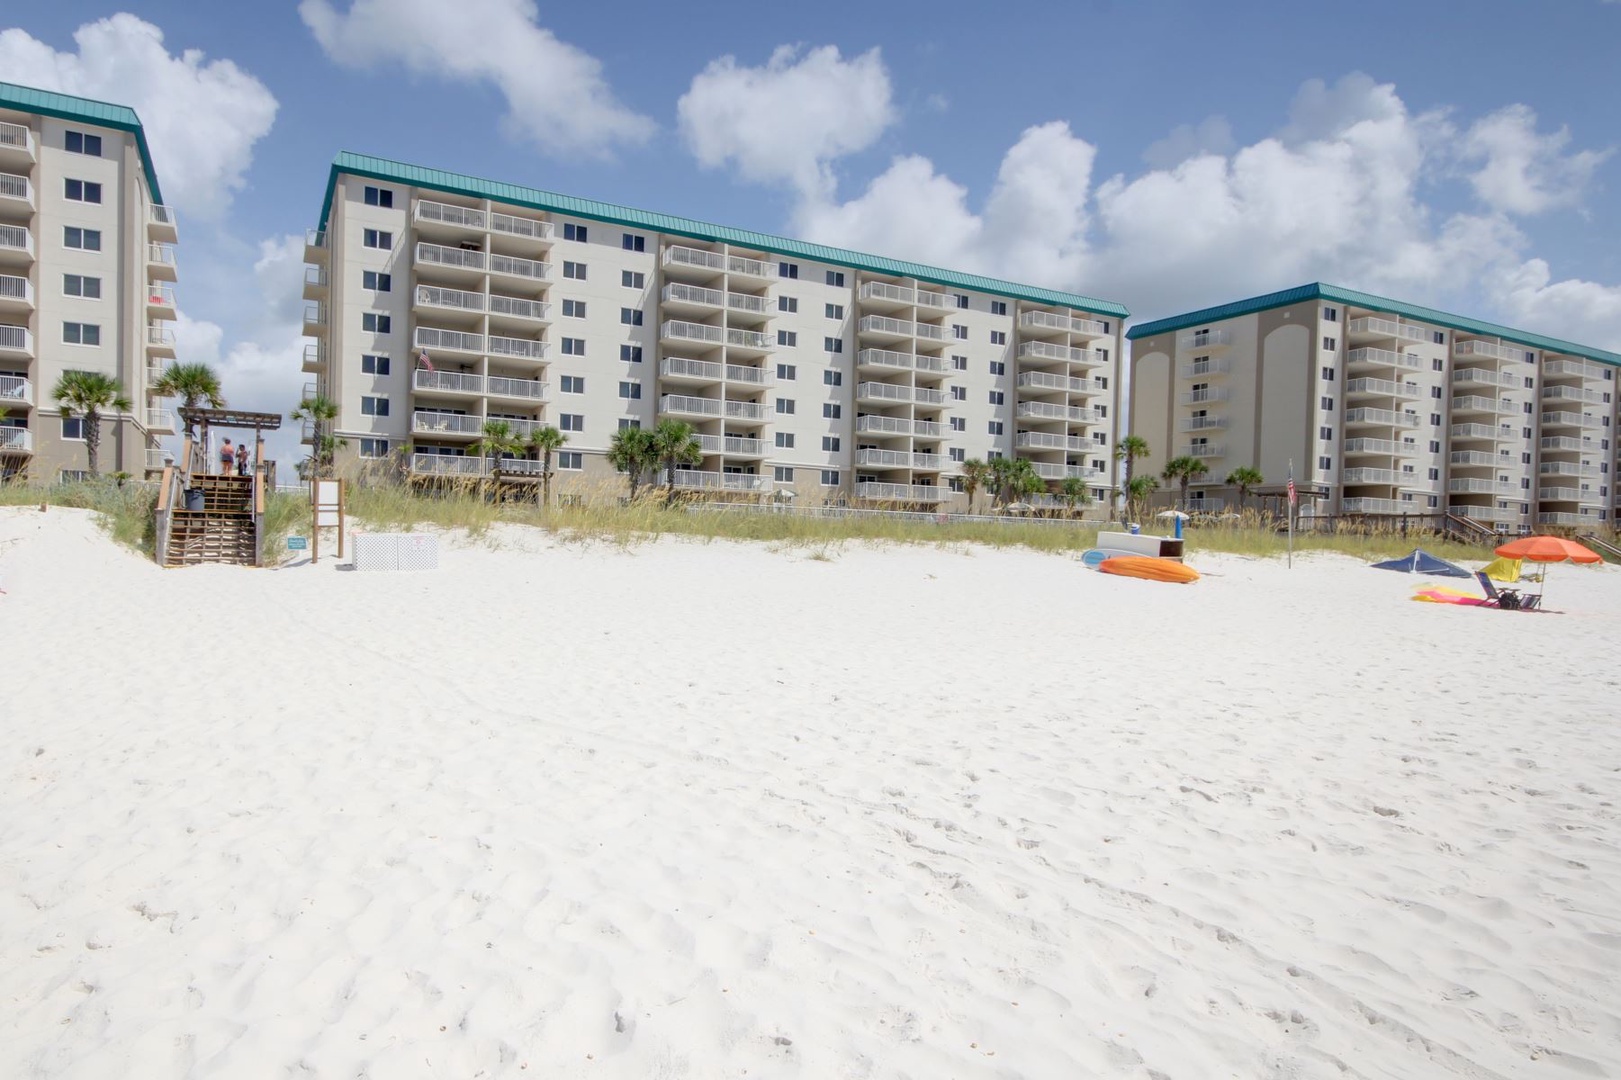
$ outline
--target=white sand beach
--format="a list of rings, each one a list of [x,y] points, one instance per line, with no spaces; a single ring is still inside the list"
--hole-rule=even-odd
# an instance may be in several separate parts
[[[1342,558],[1189,560],[1207,576],[1191,587],[1109,578],[1064,557],[1008,550],[847,546],[827,552],[671,539],[626,549],[562,544],[520,530],[446,546],[436,573],[370,574],[320,567],[159,569],[108,540],[85,512],[0,508],[0,625],[5,631],[0,723],[0,1076],[8,1078],[809,1078],[1617,1077],[1621,1064],[1621,569],[1554,567],[1546,616],[1410,603],[1417,580]]]

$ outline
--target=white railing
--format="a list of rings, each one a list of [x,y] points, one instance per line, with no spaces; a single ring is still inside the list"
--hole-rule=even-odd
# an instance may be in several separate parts
[[[1225,456],[1225,445],[1217,443],[1191,443],[1186,446],[1185,453],[1189,456],[1200,458],[1215,458]]]
[[[1017,355],[1020,359],[1080,363],[1085,361],[1086,350],[1077,348],[1036,341],[1022,342],[1017,349]]]
[[[1019,328],[1026,330],[1063,332],[1092,337],[1106,336],[1108,332],[1102,322],[1060,314],[1040,311],[1028,311],[1020,314],[1018,318]],[[1217,336],[1224,335],[1227,331],[1219,331]]]
[[[489,466],[489,470],[492,474],[498,469],[504,475],[540,475],[544,464],[541,460],[503,456],[499,460],[498,465],[493,464]],[[516,433],[518,421],[507,421],[513,425]]]
[[[32,203],[32,185],[29,177],[10,173],[0,173],[0,197],[14,198]]]
[[[416,247],[415,259],[417,263],[476,270],[483,270],[486,265],[486,258],[483,252],[468,250],[423,242],[419,242]]]
[[[1385,349],[1364,347],[1350,350],[1347,354],[1347,362],[1352,365],[1362,364],[1386,367],[1398,367],[1417,371],[1422,365],[1422,360],[1418,356]]]
[[[715,344],[721,344],[725,339],[726,333],[723,327],[677,320],[667,320],[662,324],[660,333],[662,338],[697,341]]]
[[[303,323],[307,326],[324,326],[327,321],[325,306],[319,303],[307,303],[304,308]]]
[[[913,357],[909,354],[891,350],[865,349],[857,351],[857,365],[863,366],[898,369],[911,369],[913,365]]]
[[[915,292],[917,306],[939,309],[945,309],[954,305],[946,294],[920,289]]]
[[[431,371],[419,368],[413,372],[413,387],[418,390],[441,391],[464,393],[482,393],[484,389],[484,379],[478,375],[439,371]]]
[[[769,297],[729,292],[725,294],[727,308],[733,310],[756,314],[765,314],[768,310]]]
[[[857,483],[854,488],[854,493],[857,498],[880,500],[922,502],[934,503],[948,497],[950,493],[946,488],[930,485],[913,485],[866,481]]]
[[[1230,392],[1227,388],[1207,388],[1183,393],[1178,396],[1178,403],[1184,405],[1191,405],[1212,402],[1221,402],[1229,400]]]
[[[725,454],[741,456],[764,456],[767,450],[765,442],[757,438],[698,434],[694,436],[705,454]]]
[[[159,204],[150,204],[150,219],[153,223],[173,228],[177,228],[178,221],[176,212],[173,208]]]
[[[726,381],[760,385],[766,384],[770,375],[764,368],[729,364],[724,367]]]
[[[878,315],[869,315],[861,318],[858,323],[858,331],[864,333],[880,333],[898,336],[911,336],[913,332],[913,326],[911,322]]]
[[[1459,341],[1454,340],[1454,355],[1458,357],[1480,357],[1498,360],[1518,361],[1523,359],[1524,350],[1511,348],[1482,341],[1472,340]]]
[[[1360,378],[1347,381],[1345,385],[1347,394],[1372,394],[1410,399],[1415,399],[1420,396],[1422,389],[1417,383],[1399,383],[1392,380],[1373,378]]]
[[[947,398],[946,391],[931,388],[917,387],[914,391],[914,400],[921,404],[937,405],[944,404]]]
[[[1452,373],[1452,382],[1505,387],[1513,387],[1517,385],[1517,378],[1511,373],[1506,372],[1500,373],[1489,369],[1471,368],[1457,368]]]
[[[31,157],[34,153],[35,144],[32,130],[25,126],[7,122],[0,124],[0,147],[7,147],[26,151]]]
[[[0,299],[18,300],[32,305],[33,299],[33,287],[29,278],[9,275],[0,275]]]
[[[1064,420],[1082,423],[1097,423],[1102,417],[1096,409],[1086,407],[1066,406],[1042,402],[1021,402],[1016,407],[1015,416],[1021,418]]]
[[[1383,514],[1394,514],[1413,511],[1415,505],[1398,500],[1379,498],[1353,498],[1343,500],[1342,509],[1346,513]]]
[[[1179,374],[1181,378],[1197,378],[1224,375],[1230,372],[1231,366],[1230,360],[1224,357],[1218,358],[1209,358],[1180,365]],[[1023,351],[1021,346],[1021,356]]]
[[[772,415],[772,407],[764,404],[726,399],[724,403],[724,415],[729,418],[751,420],[761,420],[770,419]]]
[[[165,325],[148,325],[147,330],[147,342],[148,346],[173,349],[176,344],[176,332]]]
[[[536,400],[543,399],[548,395],[549,383],[534,379],[524,379],[496,376],[490,376],[488,380],[488,393],[493,396],[515,397]]]
[[[32,432],[28,429],[5,426],[0,426],[0,452],[13,453],[33,453]]]
[[[726,268],[729,273],[733,273],[756,277],[769,277],[768,265],[762,260],[736,255],[728,255],[726,261]]]
[[[944,331],[941,326],[923,323],[915,323],[915,336],[922,339],[931,340],[944,340]]]
[[[1086,479],[1093,479],[1100,475],[1099,470],[1086,466],[1051,463],[1032,462],[1036,474],[1046,480],[1062,480],[1071,478]]]
[[[484,418],[480,416],[427,410],[416,410],[412,416],[412,432],[423,434],[480,434]]]
[[[1183,418],[1178,421],[1178,431],[1188,432],[1208,430],[1221,430],[1226,428],[1228,424],[1227,417],[1219,415],[1208,415]]]
[[[33,237],[29,230],[16,226],[0,225],[0,248],[22,251],[32,255],[34,251]]]
[[[1571,462],[1545,461],[1539,464],[1539,473],[1545,475],[1563,475],[1583,477],[1596,477],[1601,475],[1601,471],[1598,466]]]
[[[549,240],[553,235],[553,225],[549,222],[541,221],[499,213],[492,213],[490,220],[491,230],[522,238],[538,240]]]
[[[305,345],[303,353],[303,366],[307,367],[320,366],[322,362],[321,347],[318,343],[310,343]]]
[[[1594,448],[1593,441],[1588,437],[1578,438],[1562,436],[1548,436],[1540,438],[1540,447],[1545,450],[1586,452]]]
[[[305,243],[307,247],[321,249],[327,248],[327,236],[325,230],[311,229],[307,229],[306,234]]]
[[[1185,350],[1196,351],[1208,348],[1230,346],[1233,342],[1232,333],[1228,330],[1209,330],[1178,336],[1177,346],[1179,350]]]
[[[1507,466],[1510,462],[1509,457],[1496,455],[1482,451],[1472,451],[1464,450],[1450,452],[1449,459],[1450,464],[1460,466],[1476,466],[1495,467],[1500,464]]]
[[[544,359],[547,349],[547,343],[537,340],[506,337],[491,335],[488,339],[488,350],[490,355],[522,358],[527,359]]]
[[[776,340],[770,335],[763,332],[734,328],[726,328],[725,333],[725,341],[730,346],[759,350],[769,350],[774,348]]]
[[[160,470],[173,462],[173,455],[167,450],[160,448],[147,448],[144,453],[145,469],[153,471]]]
[[[484,471],[484,459],[471,456],[416,453],[411,457],[411,472],[429,475],[480,476]]]
[[[326,287],[329,283],[329,276],[326,267],[312,265],[305,268],[304,283],[308,286]]]
[[[549,264],[533,260],[499,254],[490,254],[489,259],[489,269],[492,274],[502,274],[539,280],[548,277],[551,268]]]
[[[459,290],[431,286],[419,285],[416,290],[415,298],[418,305],[473,311],[484,311],[485,298],[482,294]]]
[[[507,423],[516,437],[525,439],[544,424],[541,421],[519,417],[492,415],[487,419],[501,421]]]
[[[160,265],[172,268],[176,266],[177,258],[176,249],[173,245],[161,243],[150,243],[148,247],[148,263]]]
[[[1594,516],[1560,512],[1538,512],[1537,517],[1538,524],[1588,527],[1597,524],[1597,520]]]
[[[767,477],[754,474],[719,472],[677,468],[674,473],[674,486],[683,489],[697,489],[755,491],[765,490],[768,485]]]
[[[1501,411],[1505,411],[1505,407],[1500,404],[1498,399],[1485,397],[1477,395],[1456,396],[1451,399],[1451,409],[1455,412],[1484,412],[1495,413]]]
[[[1601,404],[1603,400],[1602,394],[1598,391],[1559,385],[1550,385],[1543,388],[1541,394],[1541,398],[1574,401],[1592,404]]]
[[[857,466],[874,467],[888,467],[911,468],[913,455],[909,452],[878,449],[859,449],[856,454],[855,462]]]
[[[431,327],[419,326],[415,330],[414,342],[416,347],[426,349],[451,350],[464,352],[477,353],[484,351],[484,339],[482,335]]]
[[[1451,493],[1470,494],[1518,495],[1521,489],[1517,485],[1478,478],[1457,477],[1449,480],[1447,490]]]
[[[1560,411],[1541,413],[1541,425],[1571,426],[1583,428],[1597,428],[1600,424],[1599,418],[1585,414]]]
[[[913,400],[911,386],[865,382],[857,385],[857,397],[872,400],[878,400],[900,402],[909,402]]]
[[[671,357],[660,360],[659,373],[664,376],[682,376],[718,381],[723,377],[724,366],[717,362],[702,361]]]
[[[1456,424],[1451,426],[1450,431],[1451,436],[1455,438],[1486,439],[1496,440],[1511,437],[1513,432],[1511,427],[1479,424],[1470,424]]]
[[[1580,361],[1570,360],[1549,360],[1544,362],[1542,369],[1545,376],[1550,378],[1559,377],[1575,377],[1592,380],[1602,380],[1604,371],[1597,366]]]
[[[923,437],[938,437],[944,435],[944,425],[937,421],[927,421],[919,420],[913,422],[913,431],[915,435]]]
[[[1367,334],[1418,341],[1428,340],[1428,334],[1424,328],[1400,323],[1396,321],[1371,316],[1356,319],[1349,322],[1348,327],[1349,332],[1355,334]]]
[[[882,282],[864,282],[858,292],[858,299],[863,301],[872,300],[879,300],[907,304],[914,303],[914,290]]]
[[[32,402],[32,383],[27,377],[8,375],[0,375],[0,402],[13,401]]]
[[[1344,415],[1346,423],[1365,423],[1416,429],[1419,423],[1418,416],[1381,409],[1359,408],[1346,411]]]
[[[489,297],[489,311],[493,314],[542,321],[549,319],[549,304],[540,301],[494,294]]]
[[[1344,444],[1344,453],[1349,454],[1400,454],[1404,452],[1412,452],[1412,448],[1406,447],[1402,444],[1392,440],[1359,438],[1346,440]]]
[[[1455,504],[1449,503],[1449,512],[1473,520],[1496,522],[1505,522],[1517,520],[1519,515],[1516,511],[1487,506],[1479,506],[1464,504]]]
[[[1015,437],[1015,447],[1021,449],[1047,449],[1073,451],[1081,451],[1091,447],[1087,440],[1077,437],[1040,432],[1018,432]]]
[[[680,395],[665,395],[660,398],[660,412],[707,416],[721,416],[722,403],[719,399],[703,398]]]
[[[721,253],[674,245],[663,248],[662,261],[665,266],[673,265],[689,266],[721,272],[727,268],[727,259]]]
[[[1567,502],[1576,502],[1583,501],[1591,495],[1596,498],[1596,492],[1591,493],[1578,488],[1559,486],[1561,487],[1539,487],[1538,492],[1538,499],[1544,501]]]
[[[7,325],[0,325],[0,350],[18,351],[33,354],[31,333],[26,327]]]
[[[871,415],[865,415],[857,418],[855,429],[858,434],[897,435],[912,435],[914,421],[904,418]]]
[[[476,230],[484,230],[486,220],[484,211],[432,201],[419,199],[415,205],[415,218],[418,223],[427,222],[439,223]]]
[[[149,408],[145,412],[145,425],[149,431],[164,431],[173,432],[177,430],[175,424],[175,414],[172,410]]]
[[[672,283],[665,286],[661,293],[661,299],[666,302],[679,302],[719,307],[723,305],[726,295],[720,290]]]
[[[914,366],[921,371],[936,373],[944,373],[946,369],[945,359],[939,356],[917,355],[914,359]]]

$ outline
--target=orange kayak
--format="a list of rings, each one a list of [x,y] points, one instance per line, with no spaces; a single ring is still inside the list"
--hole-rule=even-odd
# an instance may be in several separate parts
[[[1190,567],[1172,560],[1141,556],[1115,556],[1100,562],[1098,569],[1104,573],[1160,581],[1180,583],[1190,583],[1198,580],[1199,574]]]

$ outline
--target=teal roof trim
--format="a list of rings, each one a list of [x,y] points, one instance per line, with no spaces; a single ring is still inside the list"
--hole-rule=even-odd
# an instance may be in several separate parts
[[[1127,338],[1133,340],[1313,300],[1326,300],[1410,318],[1424,323],[1484,336],[1490,336],[1542,351],[1580,357],[1621,367],[1621,354],[1588,346],[1327,284],[1314,283],[1286,290],[1136,325],[1127,330]]]
[[[0,81],[0,107],[129,132],[135,135],[151,199],[154,203],[162,205],[162,198],[154,166],[140,119],[133,109],[129,107]]]
[[[1130,314],[1122,305],[1074,294],[1039,288],[755,232],[621,206],[352,153],[340,151],[331,168],[318,227],[326,230],[339,174],[346,174],[523,206],[535,209],[710,242],[725,242],[760,251],[902,277],[1045,304],[1073,308],[1123,319]]]

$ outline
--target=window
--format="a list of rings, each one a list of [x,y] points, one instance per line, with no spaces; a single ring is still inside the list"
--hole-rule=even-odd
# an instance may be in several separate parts
[[[823,404],[823,408],[822,413],[824,418],[831,419],[840,419],[842,416],[842,406],[838,403],[828,402]]]
[[[102,156],[102,136],[94,135],[70,130],[65,133],[65,148],[68,152],[79,153],[88,156],[98,157]]]
[[[1522,437],[1528,439],[1532,438],[1532,433],[1531,428],[1527,427],[1522,429]],[[1608,424],[1608,417],[1604,417],[1604,422],[1607,427]]]
[[[781,262],[779,265],[779,277],[789,279],[798,279],[799,275],[799,269],[796,263]]]
[[[1534,389],[1534,378],[1530,377],[1524,377],[1524,388],[1529,389]]]
[[[1435,468],[1428,468],[1428,479],[1431,481],[1437,481],[1439,478],[1439,469]]]
[[[588,226],[565,222],[563,232],[563,240],[584,243],[588,241]]]
[[[954,340],[968,340],[968,326],[960,324],[951,324],[952,334]]]
[[[1006,365],[1004,361],[989,361],[989,373],[994,376],[1002,376],[1006,374]]]
[[[795,447],[795,434],[786,432],[775,432],[775,446],[778,448],[785,448],[790,449]]]
[[[361,396],[361,414],[367,416],[385,417],[389,415],[389,399],[385,396]]]
[[[562,313],[564,317],[582,318],[586,317],[586,302],[581,300],[565,299],[562,302]]]
[[[1430,440],[1429,445],[1429,452],[1434,453],[1439,453],[1441,449],[1441,444],[1439,440]]]
[[[560,413],[559,418],[559,429],[566,432],[583,432],[585,417],[581,414]]]
[[[794,479],[794,470],[792,467],[780,466],[773,467],[773,478],[774,482],[783,483],[792,483]]]
[[[795,399],[790,399],[776,398],[776,412],[780,415],[795,415]]]
[[[569,261],[563,261],[563,275],[565,279],[582,280],[587,280],[587,268],[585,263]]]
[[[391,315],[372,313],[364,313],[362,317],[363,331],[384,334],[391,333]]]
[[[391,274],[372,271],[363,271],[363,288],[379,292],[391,292]]]
[[[563,355],[582,356],[586,355],[584,339],[565,337],[561,338],[561,350]]]
[[[579,451],[564,451],[557,452],[557,468],[561,471],[581,471],[583,467],[583,453]]]
[[[639,290],[645,287],[645,273],[626,270],[621,273],[622,287]]]
[[[1006,303],[1002,301],[996,301],[994,300],[989,302],[990,314],[998,316],[1006,316],[1008,312]]]
[[[840,470],[824,469],[820,471],[820,482],[823,487],[837,487],[840,482]]]
[[[101,231],[71,226],[64,226],[64,244],[65,248],[93,251],[101,251]]]
[[[639,381],[621,381],[618,385],[618,396],[623,399],[632,400],[639,400],[641,396],[642,386]]]
[[[798,313],[798,303],[797,298],[788,296],[778,296],[778,311],[788,313]]]
[[[829,369],[824,371],[824,384],[830,386],[842,386],[842,372],[834,369]]]
[[[1429,508],[1436,508],[1439,504],[1439,497],[1434,495],[1427,496],[1427,504]]]
[[[64,198],[70,201],[98,204],[102,203],[102,187],[100,183],[84,181],[75,179],[65,179]]]
[[[780,363],[776,365],[776,376],[778,380],[795,381],[797,371],[796,366],[791,364]]]
[[[645,237],[640,235],[632,234],[622,234],[622,250],[637,252],[645,252]]]
[[[1522,452],[1521,459],[1522,464],[1531,464],[1531,454],[1527,452]]]
[[[1441,418],[1440,414],[1430,414],[1430,424],[1433,426],[1439,426],[1441,423]]]
[[[950,388],[951,399],[955,401],[965,401],[967,393],[965,386],[957,385],[952,385]]]
[[[841,288],[845,286],[845,273],[830,270],[826,272],[826,284],[832,286]]]
[[[821,441],[822,451],[835,452],[840,450],[840,439],[836,436],[823,436]]]
[[[1431,387],[1431,397],[1438,400],[1442,398],[1443,394],[1442,388],[1437,386],[1438,387]]]
[[[1523,412],[1528,415],[1533,412],[1533,408],[1532,403],[1528,402],[1523,403]]]
[[[640,429],[642,425],[640,419],[634,418],[619,418],[617,424],[618,430]]]
[[[998,460],[1004,457],[1004,455],[1000,450],[992,449],[987,450],[985,460],[988,462]]]
[[[825,317],[830,319],[841,320],[844,318],[845,309],[843,305],[830,303],[825,305]]]
[[[1335,370],[1331,367],[1323,367],[1321,370],[1321,376],[1323,381],[1334,381],[1335,375]]]
[[[638,308],[621,308],[620,320],[623,325],[639,326],[643,325],[643,318],[644,314],[642,310]]]
[[[1320,408],[1325,411],[1333,411],[1334,407],[1334,398],[1327,396],[1320,397]]]
[[[777,334],[777,344],[781,346],[797,347],[797,332],[778,329]]]
[[[999,436],[1003,434],[1004,426],[1002,421],[993,420],[988,422],[988,434],[995,436]]]
[[[388,231],[366,228],[363,232],[363,247],[385,250],[392,250],[392,233]]]
[[[997,390],[992,390],[988,392],[988,400],[989,404],[999,406],[1005,404],[1005,392]]]
[[[1437,358],[1432,360],[1432,370],[1439,372],[1444,370],[1444,359]]]
[[[990,331],[990,342],[994,345],[1006,345],[1006,333],[1002,331]]]
[[[62,440],[82,441],[84,437],[83,418],[78,416],[63,417],[61,421],[62,429]]]
[[[562,375],[560,383],[561,393],[574,394],[583,394],[585,390],[585,378],[581,376]]]
[[[375,376],[388,376],[391,370],[390,357],[383,355],[363,354],[361,358],[361,370],[363,374]]]
[[[833,337],[826,337],[824,340],[824,351],[837,354],[843,352],[843,342],[841,338]]]
[[[1325,306],[1322,310],[1322,317],[1324,321],[1330,322],[1334,322],[1338,321],[1338,312],[1335,307]]]
[[[101,281],[99,277],[70,274],[65,274],[63,290],[65,295],[90,299],[99,299],[101,295]]]
[[[969,306],[969,296],[966,294],[954,294],[955,306],[959,309],[967,309]]]
[[[957,416],[949,417],[950,430],[954,432],[964,432],[966,429],[966,421],[964,417]]]
[[[100,346],[100,328],[98,324],[93,324],[74,322],[63,322],[63,339],[64,343],[92,346]]]
[[[965,355],[952,355],[951,358],[952,369],[958,371],[966,371],[968,368],[968,357]]]
[[[1333,337],[1329,337],[1325,336],[1322,340],[1322,349],[1326,352],[1331,352],[1337,350],[1337,339]]]
[[[1445,336],[1443,332],[1437,331],[1432,331],[1432,341],[1436,344],[1445,344]],[[1527,358],[1528,360],[1532,357],[1528,352]]]
[[[641,363],[643,359],[643,350],[641,346],[633,345],[622,345],[620,347],[620,359],[622,362],[635,363]]]
[[[389,208],[393,208],[393,194],[392,190],[371,186],[365,186],[363,196],[365,205]]]
[[[378,459],[387,457],[389,453],[389,439],[361,438],[359,442],[359,456],[363,459]]]
[[[1331,471],[1333,467],[1333,458],[1326,456],[1320,456],[1318,459],[1318,469],[1324,471]]]

